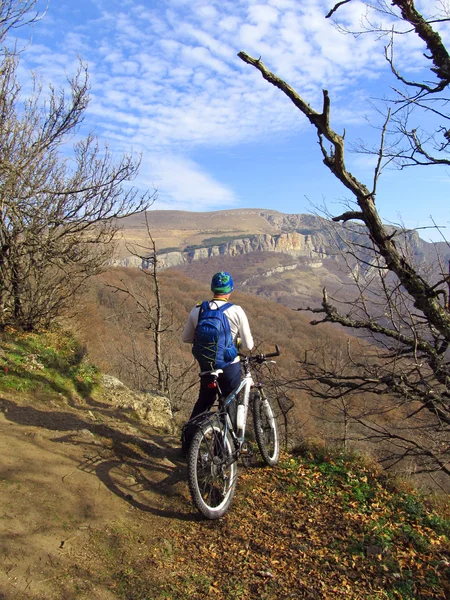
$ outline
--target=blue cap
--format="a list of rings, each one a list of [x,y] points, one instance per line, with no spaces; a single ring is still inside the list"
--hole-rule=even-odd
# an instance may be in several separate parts
[[[228,294],[232,292],[234,288],[233,280],[230,274],[227,272],[221,271],[223,272],[216,273],[212,278],[211,284],[211,288],[212,292],[216,294],[223,295]]]

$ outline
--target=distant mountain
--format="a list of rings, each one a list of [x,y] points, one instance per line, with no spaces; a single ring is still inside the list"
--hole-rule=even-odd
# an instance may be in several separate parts
[[[156,244],[160,269],[175,268],[206,284],[214,272],[227,267],[243,290],[292,306],[320,300],[324,285],[332,293],[339,288],[348,288],[350,271],[358,268],[363,276],[370,268],[370,256],[364,249],[364,245],[371,245],[361,226],[355,223],[344,226],[315,215],[299,214],[285,214],[274,210],[254,209],[238,209],[210,212],[166,211],[151,211],[147,213],[150,232]],[[144,214],[121,220],[122,235],[113,266],[142,267],[142,257],[150,247]],[[450,258],[450,249],[445,243],[431,244],[422,240],[414,230],[395,238],[398,244],[406,249],[409,257],[419,266],[435,263],[439,254],[445,262]],[[360,265],[349,254],[344,238],[357,239],[359,246],[358,252],[364,260]]]

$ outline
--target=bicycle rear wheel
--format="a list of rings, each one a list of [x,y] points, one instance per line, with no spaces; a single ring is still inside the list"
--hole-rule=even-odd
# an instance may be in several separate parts
[[[278,462],[279,458],[279,433],[275,415],[271,405],[267,398],[263,398],[259,392],[253,396],[253,414],[255,434],[256,440],[261,454],[265,463],[271,466],[275,466]]]
[[[188,456],[188,482],[193,503],[202,515],[209,519],[217,519],[223,516],[229,507],[235,491],[237,476],[237,462],[232,458],[233,452],[233,444],[230,436],[220,422],[212,422],[202,425],[196,432],[191,443]]]

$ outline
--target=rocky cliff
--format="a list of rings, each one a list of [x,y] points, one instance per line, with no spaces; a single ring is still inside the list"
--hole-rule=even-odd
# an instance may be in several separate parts
[[[287,254],[296,258],[303,257],[302,263],[317,266],[324,258],[335,258],[345,247],[342,240],[350,235],[358,239],[361,247],[370,244],[367,238],[361,238],[361,227],[356,224],[343,226],[314,215],[293,214],[289,215],[269,210],[250,210],[223,211],[212,213],[211,223],[221,222],[221,233],[226,238],[221,243],[219,235],[217,243],[209,243],[212,238],[207,238],[215,229],[210,229],[201,236],[201,229],[196,231],[205,241],[190,247],[180,243],[180,250],[173,248],[165,252],[163,247],[158,253],[158,264],[161,269],[189,264],[198,260],[203,260],[218,256],[234,257],[257,252],[267,252]],[[416,232],[412,231],[395,238],[398,243],[408,245],[410,254],[419,262],[425,261],[436,248],[421,239]],[[158,218],[153,217],[159,228],[187,231],[194,231],[191,213],[168,211],[170,217],[165,227],[163,223],[164,215],[158,214]],[[236,232],[236,217],[250,219],[259,233],[243,236]],[[140,258],[131,255],[112,260],[112,266],[146,267]],[[266,224],[271,233],[261,233],[261,222]],[[199,221],[199,226],[204,225],[205,213]],[[183,220],[183,215],[191,215],[190,219]],[[127,233],[125,228],[124,233],[125,240]],[[165,211],[155,211],[161,214]],[[235,231],[236,238],[232,239]]]
[[[206,259],[216,256],[228,256],[232,257],[257,252],[272,252],[288,254],[292,256],[306,258],[307,262],[316,263],[327,256],[326,246],[320,236],[304,235],[295,231],[276,235],[262,234],[226,242],[220,244],[181,251],[159,252],[158,257],[159,268],[163,269],[188,263],[201,259]],[[112,261],[113,266],[139,267],[144,266],[140,258],[132,256]]]

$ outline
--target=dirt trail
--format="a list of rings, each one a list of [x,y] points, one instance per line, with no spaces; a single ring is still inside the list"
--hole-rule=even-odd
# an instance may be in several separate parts
[[[104,402],[91,402],[82,406],[70,406],[66,402],[37,405],[21,397],[7,398],[2,395],[0,402],[0,600],[47,599],[110,600],[118,597],[104,583],[100,575],[84,586],[87,575],[103,568],[103,558],[91,544],[96,535],[102,535],[120,525],[124,531],[141,530],[146,547],[163,543],[170,529],[196,517],[189,501],[184,463],[178,455],[178,441],[176,437],[162,434],[136,421],[131,414],[121,412]]]

